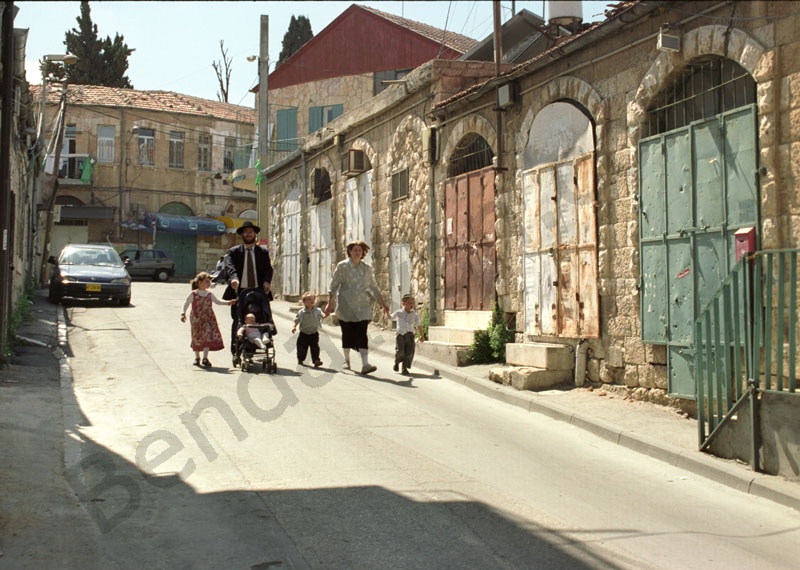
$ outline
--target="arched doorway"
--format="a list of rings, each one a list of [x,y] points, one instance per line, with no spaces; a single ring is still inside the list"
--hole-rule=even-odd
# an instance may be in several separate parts
[[[642,129],[643,136],[639,143],[640,229],[641,310],[642,338],[646,343],[667,345],[668,385],[670,394],[695,397],[693,366],[693,323],[698,312],[713,296],[735,262],[734,234],[739,228],[759,228],[757,168],[758,162],[756,84],[746,70],[731,60],[715,56],[694,60],[650,102]]]
[[[495,173],[492,164],[494,153],[486,140],[478,134],[472,133],[461,139],[448,164],[448,177],[445,183],[445,257],[444,280],[445,287],[444,310],[467,310],[488,311],[492,309],[494,300],[496,264],[495,251]]]
[[[175,261],[176,275],[195,275],[197,270],[196,251],[196,236],[162,231],[156,231],[154,249],[163,251]],[[158,213],[172,214],[186,216],[194,215],[189,207],[184,204],[174,202],[164,205]]]
[[[531,335],[582,338],[599,336],[599,317],[597,275],[597,240],[594,179],[595,157],[594,129],[591,121],[578,107],[568,102],[555,102],[543,108],[532,123],[528,145],[525,150],[525,170],[523,174],[524,242],[525,332]]]

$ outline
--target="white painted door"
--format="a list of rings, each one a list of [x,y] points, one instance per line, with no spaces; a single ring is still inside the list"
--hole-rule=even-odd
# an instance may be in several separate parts
[[[283,243],[281,259],[282,283],[282,292],[284,296],[290,295],[295,296],[301,294],[300,289],[300,211],[299,190],[295,184],[290,190],[284,203],[283,226]]]
[[[348,243],[354,240],[362,240],[372,247],[373,243],[371,238],[372,222],[372,194],[371,190],[372,172],[370,171],[353,178],[349,178],[345,184],[346,211],[345,228],[345,242]],[[371,250],[363,260],[372,266],[372,252]]]
[[[390,269],[391,291],[391,311],[395,311],[401,307],[402,296],[410,292],[410,244],[393,244],[390,249]]]
[[[58,256],[64,245],[71,244],[83,244],[88,243],[88,226],[66,225],[56,224],[54,227],[50,255]]]
[[[331,222],[331,207],[332,201],[328,200],[310,208],[309,265],[309,291],[319,295],[327,292],[331,277],[331,245],[332,241]]]

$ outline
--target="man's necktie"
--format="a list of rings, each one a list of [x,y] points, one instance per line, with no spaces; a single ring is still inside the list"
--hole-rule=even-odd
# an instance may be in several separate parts
[[[256,274],[254,262],[252,249],[246,248],[247,277],[245,288],[252,289],[257,288],[256,279]]]

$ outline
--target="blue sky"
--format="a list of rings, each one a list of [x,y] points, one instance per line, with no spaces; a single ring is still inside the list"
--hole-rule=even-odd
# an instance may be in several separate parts
[[[90,1],[92,21],[97,25],[99,37],[122,35],[128,46],[136,50],[129,59],[128,76],[137,90],[168,90],[213,100],[217,100],[218,84],[211,62],[222,60],[219,43],[223,39],[232,67],[229,102],[249,106],[254,106],[254,96],[248,92],[257,82],[257,64],[246,61],[248,55],[258,54],[260,18],[262,14],[269,15],[269,59],[277,60],[291,16],[307,16],[316,35],[353,3],[357,3],[478,39],[487,37],[493,29],[491,0],[455,1],[386,1],[362,0],[354,2],[329,1],[196,2],[172,1],[157,2],[141,1],[134,2]],[[64,32],[76,27],[81,2],[36,2],[18,1],[19,12],[14,23],[15,28],[29,28],[26,63],[29,82],[39,84],[38,61],[43,55],[64,53]],[[583,21],[601,20],[604,8],[609,2],[583,1]],[[515,11],[525,9],[541,15],[545,11],[546,1],[513,1]],[[503,22],[511,16],[512,1],[500,2]]]

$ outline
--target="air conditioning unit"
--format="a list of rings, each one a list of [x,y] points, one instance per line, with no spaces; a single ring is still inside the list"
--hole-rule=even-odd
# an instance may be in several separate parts
[[[659,32],[657,42],[657,48],[659,51],[672,52],[679,52],[680,50],[681,39],[679,33],[675,30],[667,28],[662,28]]]
[[[366,172],[369,168],[368,160],[363,150],[354,149],[350,149],[342,157],[342,174],[348,176],[354,176]]]
[[[431,126],[424,129],[422,134],[423,142],[423,156],[428,163],[433,164],[437,163],[439,159],[439,154],[438,133],[436,127]]]

